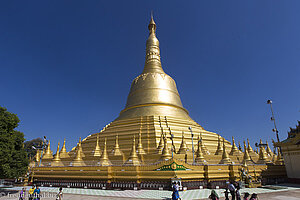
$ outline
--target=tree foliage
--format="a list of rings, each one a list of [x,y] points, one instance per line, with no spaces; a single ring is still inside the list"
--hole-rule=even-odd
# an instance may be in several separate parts
[[[29,141],[26,141],[24,144],[24,148],[27,153],[29,158],[34,158],[35,154],[36,156],[37,150],[34,148],[31,147],[41,148],[43,143],[43,140],[40,138],[35,138],[37,139],[33,139]]]
[[[15,114],[8,112],[6,108],[0,106],[0,178],[18,178],[26,173],[29,162],[27,158],[27,154],[24,148],[24,134],[16,130],[20,121],[18,117]]]

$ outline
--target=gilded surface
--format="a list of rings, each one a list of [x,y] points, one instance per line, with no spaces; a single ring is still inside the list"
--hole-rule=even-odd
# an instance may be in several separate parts
[[[267,169],[266,162],[276,162],[272,157],[268,156],[263,147],[259,156],[255,153],[248,142],[248,148],[244,142],[244,152],[237,148],[233,139],[232,144],[217,134],[206,130],[190,118],[188,112],[183,106],[174,80],[164,72],[161,65],[159,43],[156,34],[156,25],[152,17],[148,27],[149,35],[146,45],[146,53],[145,64],[143,72],[133,80],[125,108],[120,113],[119,117],[105,127],[98,133],[93,134],[81,141],[70,152],[66,152],[65,141],[61,151],[54,159],[49,145],[42,161],[42,167],[34,168],[34,177],[47,179],[51,178],[78,179],[91,179],[104,180],[109,182],[120,180],[133,180],[137,181],[146,180],[167,180],[175,177],[179,177],[185,180],[227,180],[233,177],[238,177],[240,167],[248,164],[248,168],[251,175],[263,173]],[[284,174],[279,166],[269,173]],[[193,161],[193,149],[196,150]],[[197,165],[191,165],[194,161]],[[255,165],[259,162],[263,165]]]

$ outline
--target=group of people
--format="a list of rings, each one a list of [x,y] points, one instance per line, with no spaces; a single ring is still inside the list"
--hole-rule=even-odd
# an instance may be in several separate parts
[[[231,195],[231,199],[234,200],[242,200],[242,198],[240,192],[240,186],[236,184],[233,183],[235,182],[229,182],[231,183],[227,183],[227,186],[224,192],[225,194],[225,200],[229,200],[229,192]],[[253,193],[250,198],[250,195],[247,191],[244,195],[243,200],[258,200],[258,197],[256,193]],[[219,200],[219,197],[216,191],[214,190],[212,190],[210,195],[209,198],[209,199],[214,200]]]
[[[33,187],[29,189],[28,194],[28,200],[40,200],[41,196],[40,194],[41,192],[39,187],[37,186],[31,186]],[[21,192],[20,190],[19,200],[25,200],[26,196],[26,188],[22,188]],[[56,195],[56,200],[62,200],[63,195],[62,190],[62,186],[61,188],[60,186],[59,191]]]
[[[40,200],[40,188],[37,186],[31,186],[33,187],[29,189],[28,194],[28,199],[31,200]],[[23,188],[20,193],[19,200],[25,200],[26,194],[26,188]]]

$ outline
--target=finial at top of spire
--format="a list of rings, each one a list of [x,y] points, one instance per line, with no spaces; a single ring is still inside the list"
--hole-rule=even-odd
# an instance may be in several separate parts
[[[153,15],[153,11],[151,11],[151,18],[149,23],[148,28],[150,32],[150,34],[154,32],[155,34],[156,27],[156,23],[154,22]]]

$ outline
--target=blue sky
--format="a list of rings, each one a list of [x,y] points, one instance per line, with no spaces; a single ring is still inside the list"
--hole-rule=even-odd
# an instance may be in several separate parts
[[[294,127],[300,118],[299,92],[300,54],[300,1],[145,1],[77,1],[0,1],[0,67],[1,71],[0,88],[0,105],[17,114],[21,120],[19,128],[28,140],[45,135],[52,141],[51,148],[55,150],[58,141],[62,142],[66,137],[68,150],[75,146],[79,138],[98,132],[107,124],[116,118],[125,105],[131,81],[143,71],[145,52],[145,44],[148,34],[147,26],[150,18],[150,11],[153,10],[157,28],[157,36],[160,41],[162,64],[165,71],[175,79],[184,107],[188,109],[192,118],[206,129],[220,134],[230,141],[232,135],[239,141],[249,138],[252,144],[261,139],[270,141],[275,136],[272,132],[273,125],[270,119],[270,107],[266,103],[267,99],[272,99],[281,140],[286,138],[289,127]]]

